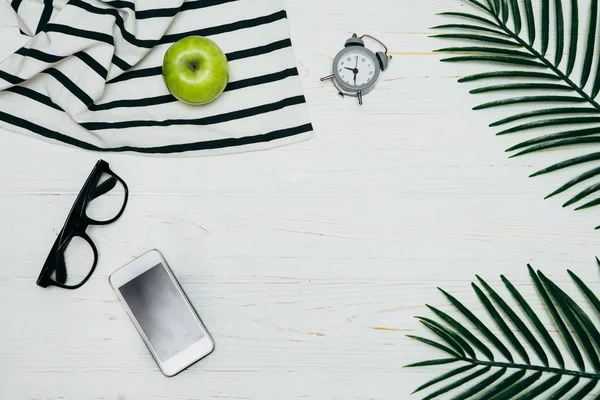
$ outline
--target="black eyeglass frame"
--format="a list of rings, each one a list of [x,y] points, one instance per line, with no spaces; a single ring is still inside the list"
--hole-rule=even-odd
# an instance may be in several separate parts
[[[101,226],[111,224],[121,217],[127,205],[129,193],[127,184],[116,174],[110,168],[108,163],[103,160],[99,160],[87,179],[68,215],[65,223],[51,249],[36,282],[38,286],[45,288],[53,286],[71,290],[80,288],[88,281],[95,270],[98,260],[98,251],[92,240],[86,232],[87,228],[91,225]],[[94,257],[94,262],[88,275],[78,285],[66,285],[66,264],[58,262],[58,257],[65,249],[74,237],[79,237],[87,242],[91,247]],[[125,192],[125,197],[122,207],[115,217],[105,221],[97,221],[87,216],[86,209],[90,201],[108,192],[114,188],[117,182],[123,185]],[[111,176],[107,180],[97,185],[103,173]],[[56,280],[50,278],[55,271],[57,276]]]

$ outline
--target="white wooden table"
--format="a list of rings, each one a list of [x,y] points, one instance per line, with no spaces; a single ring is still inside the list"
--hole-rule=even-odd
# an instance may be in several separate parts
[[[153,399],[362,399],[408,399],[417,385],[437,375],[441,368],[406,370],[402,365],[440,356],[437,352],[406,338],[405,334],[428,334],[412,316],[429,314],[424,303],[452,309],[436,289],[439,285],[462,299],[475,299],[469,284],[478,273],[497,285],[502,272],[532,295],[526,268],[528,261],[561,284],[569,281],[565,270],[570,267],[593,287],[598,287],[598,273],[594,263],[600,214],[597,210],[577,212],[559,207],[565,197],[544,201],[542,197],[566,181],[574,172],[533,179],[526,176],[557,159],[551,153],[509,160],[504,151],[516,138],[497,138],[487,125],[495,115],[469,110],[484,98],[468,95],[468,87],[457,84],[455,78],[478,68],[442,64],[432,50],[441,44],[428,37],[429,27],[441,22],[434,12],[465,7],[458,0],[288,0],[288,11],[300,70],[317,135],[312,141],[271,151],[207,158],[153,158],[84,152],[0,131],[0,399]],[[217,342],[215,353],[175,378],[163,378],[108,283],[108,274],[150,248],[161,249]],[[131,192],[129,208],[117,224],[88,230],[100,250],[100,261],[94,277],[80,290],[40,289],[34,281],[75,197],[96,160],[102,156],[128,182]],[[379,35],[391,48],[396,59],[375,92],[366,97],[363,108],[350,99],[339,100],[333,87],[318,80],[330,71],[332,58],[354,30]],[[24,42],[0,1],[0,56]]]

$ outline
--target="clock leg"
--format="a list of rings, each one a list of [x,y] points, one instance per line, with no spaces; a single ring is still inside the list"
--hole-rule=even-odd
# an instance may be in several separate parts
[[[359,105],[363,105],[363,100],[362,91],[358,91],[358,97],[357,95],[358,99]]]

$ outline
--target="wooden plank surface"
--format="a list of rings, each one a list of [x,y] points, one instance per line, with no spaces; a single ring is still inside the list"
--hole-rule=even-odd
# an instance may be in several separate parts
[[[405,334],[426,333],[413,316],[427,314],[425,303],[452,310],[435,287],[441,287],[476,305],[469,285],[478,273],[497,286],[502,272],[535,300],[525,267],[529,262],[571,290],[565,269],[571,268],[596,290],[600,285],[594,259],[599,236],[592,228],[600,223],[600,211],[575,212],[560,207],[565,197],[544,201],[543,197],[575,174],[571,171],[529,180],[528,174],[557,160],[554,152],[509,161],[503,150],[518,139],[497,137],[487,125],[496,117],[512,111],[474,113],[470,108],[491,97],[468,95],[468,87],[456,84],[456,77],[478,70],[476,66],[443,65],[432,50],[441,44],[428,37],[429,27],[441,22],[436,12],[467,7],[464,2],[447,0],[393,0],[347,1],[287,0],[287,4],[298,63],[317,134],[311,141],[270,151],[209,158],[158,158],[123,155],[101,155],[128,183],[132,194],[126,213],[115,225],[89,230],[101,253],[96,275],[80,291],[39,289],[34,282],[48,251],[83,181],[100,155],[54,145],[0,130],[0,399],[150,399],[350,399],[405,400],[418,384],[436,376],[442,368],[408,370],[403,365],[440,355],[406,338]],[[215,353],[176,378],[163,378],[108,284],[108,274],[150,248],[161,249],[217,342]],[[362,109],[352,100],[339,100],[333,87],[318,80],[330,71],[332,58],[353,31],[373,33],[387,42],[396,58],[375,91],[366,97]],[[0,19],[0,55],[9,53],[23,42],[13,24]]]

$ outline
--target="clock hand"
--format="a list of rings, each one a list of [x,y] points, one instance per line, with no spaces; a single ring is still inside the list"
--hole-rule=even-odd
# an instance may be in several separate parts
[[[356,86],[357,75],[359,71],[358,68],[354,68],[344,67],[344,68],[353,72],[354,74],[354,83]],[[357,63],[358,65],[358,61],[357,59]]]

